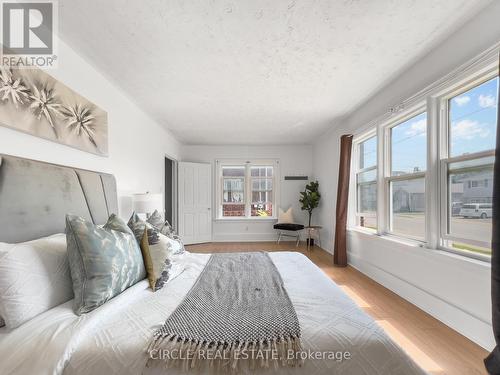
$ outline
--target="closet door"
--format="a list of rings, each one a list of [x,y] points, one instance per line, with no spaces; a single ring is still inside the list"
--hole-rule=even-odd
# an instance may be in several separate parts
[[[211,165],[203,163],[180,162],[178,170],[179,192],[179,234],[185,244],[190,244],[208,242],[212,241],[212,213],[211,200],[212,194],[211,169]]]

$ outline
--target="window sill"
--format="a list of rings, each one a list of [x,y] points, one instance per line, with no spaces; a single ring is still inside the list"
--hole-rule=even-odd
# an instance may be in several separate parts
[[[375,230],[367,229],[366,229],[362,227],[349,227],[348,226],[347,231],[358,232],[367,235],[374,236],[378,236],[377,232]]]
[[[458,250],[446,248],[445,247],[434,250],[442,254],[455,259],[466,260],[470,262],[470,263],[482,265],[491,268],[491,257],[483,256],[475,256],[474,254],[468,255],[462,253]]]
[[[385,233],[381,235],[380,236],[380,237],[388,240],[394,242],[413,247],[427,248],[425,242],[423,241],[408,237],[405,237],[397,235],[390,233]]]
[[[425,243],[421,241],[409,238],[402,237],[389,233],[379,234],[373,230],[369,230],[358,227],[352,227],[347,229],[350,231],[361,233],[366,235],[373,236],[393,242],[399,243],[408,246],[425,248]]]
[[[265,222],[276,221],[278,217],[225,217],[218,217],[220,218],[215,218],[214,221],[219,222],[241,222],[245,221],[250,222]]]
[[[431,252],[457,260],[484,267],[489,268],[491,267],[491,260],[489,259],[472,257],[450,249],[438,248],[437,249],[428,247],[422,242],[410,239],[400,237],[389,234],[385,234],[381,235],[376,232],[357,227],[353,227],[346,229],[350,232],[358,233],[367,236],[376,237],[382,240],[393,242],[412,247],[418,247],[425,251]]]

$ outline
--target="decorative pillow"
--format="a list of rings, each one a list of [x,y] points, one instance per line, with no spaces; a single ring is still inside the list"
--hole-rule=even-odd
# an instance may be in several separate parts
[[[74,303],[74,310],[77,316],[91,311],[146,277],[146,273],[140,249],[132,232],[125,222],[113,214],[109,217],[108,221],[102,228],[80,217],[72,215],[66,215],[66,231],[68,246],[68,256],[75,298]]]
[[[286,212],[284,211],[280,208],[279,210],[278,223],[281,224],[290,223],[288,224],[293,224],[294,222],[292,207],[290,207]]]
[[[159,236],[160,240],[157,244],[149,245],[149,256],[151,260],[152,268],[152,274],[150,278],[150,285],[154,292],[162,288],[165,284],[173,279],[183,272],[185,268],[182,261],[183,257],[183,254],[174,254],[172,244],[173,240],[160,233]]]
[[[174,254],[180,254],[186,251],[181,239],[176,233],[168,221],[162,219],[162,215],[156,209],[147,220],[148,224],[149,223],[155,228],[162,234],[166,236],[175,241],[176,242],[172,244],[174,248],[173,250]]]
[[[162,234],[149,223],[142,220],[134,213],[130,219],[128,224],[134,233],[140,245],[147,272],[149,284],[153,291],[159,290],[169,281],[181,273],[185,269],[181,261],[182,254],[176,255],[174,245],[179,243]]]
[[[168,238],[172,248],[172,253],[175,255],[181,255],[186,253],[185,247],[184,246],[179,236],[175,235],[171,236],[165,236]]]
[[[158,210],[156,210],[148,217],[147,222],[154,226],[157,229],[163,234],[166,236],[174,235],[176,234],[169,222],[163,219],[162,215],[160,214]]]
[[[130,218],[127,225],[133,233],[137,241],[140,243],[142,239],[145,230],[147,230],[148,243],[153,244],[157,243],[159,240],[159,230],[149,223],[139,218],[139,216],[134,212]]]
[[[15,328],[36,316],[56,306],[72,299],[73,295],[71,279],[67,255],[66,237],[63,233],[27,242],[15,244],[0,243],[0,315],[8,328]]]

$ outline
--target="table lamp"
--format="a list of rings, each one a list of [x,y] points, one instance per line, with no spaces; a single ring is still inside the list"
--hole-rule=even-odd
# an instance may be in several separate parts
[[[163,214],[163,208],[162,204],[163,204],[162,194],[158,193],[151,193],[147,192],[145,193],[139,193],[133,195],[133,208],[136,213],[141,214],[146,214],[147,219],[156,209]]]

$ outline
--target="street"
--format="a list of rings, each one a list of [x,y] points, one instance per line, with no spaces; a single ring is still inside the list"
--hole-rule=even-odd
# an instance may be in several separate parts
[[[459,217],[452,217],[450,225],[450,234],[479,241],[489,241],[491,237],[492,226],[491,222],[491,218],[487,219],[475,219]],[[402,214],[395,214],[393,218],[393,231],[397,233],[402,233],[414,236],[421,236],[424,231],[424,214],[408,213]]]

